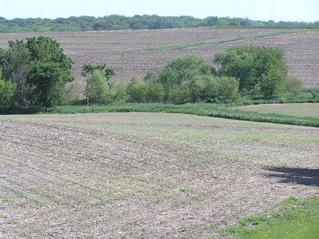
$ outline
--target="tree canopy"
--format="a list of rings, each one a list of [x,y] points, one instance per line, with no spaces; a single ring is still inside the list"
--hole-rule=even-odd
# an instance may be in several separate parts
[[[3,80],[14,84],[15,90],[14,94],[15,96],[14,102],[16,106],[25,108],[31,105],[36,105],[48,107],[61,102],[63,97],[63,93],[66,83],[73,80],[72,69],[73,60],[64,54],[63,50],[57,41],[48,37],[38,36],[40,37],[28,38],[24,41],[22,40],[10,41],[9,44],[9,49],[0,49],[0,71],[2,72]]]

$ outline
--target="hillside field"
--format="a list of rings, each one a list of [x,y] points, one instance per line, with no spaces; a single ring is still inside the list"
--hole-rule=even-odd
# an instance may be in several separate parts
[[[289,73],[298,77],[304,81],[307,88],[319,88],[319,31],[314,29],[300,29],[226,28],[196,28],[192,29],[143,30],[128,30],[85,32],[59,32],[37,33],[0,33],[0,47],[7,47],[8,40],[21,39],[39,35],[43,35],[52,37],[59,41],[67,54],[72,57],[75,63],[74,69],[75,75],[83,91],[84,80],[81,76],[81,68],[83,64],[92,63],[104,64],[115,69],[116,73],[115,80],[127,82],[135,75],[144,77],[147,72],[160,69],[170,58],[180,56],[192,54],[199,55],[212,64],[213,58],[215,53],[227,47],[251,44],[278,47],[283,50],[289,66]]]
[[[226,226],[234,225],[243,217],[254,215],[266,209],[270,209],[283,200],[292,197],[302,198],[318,195],[319,177],[318,169],[319,143],[319,129],[315,128],[264,123],[258,123],[189,115],[158,113],[101,113],[97,114],[69,114],[59,115],[49,114],[0,116],[0,237],[9,238],[221,238],[220,231]]]

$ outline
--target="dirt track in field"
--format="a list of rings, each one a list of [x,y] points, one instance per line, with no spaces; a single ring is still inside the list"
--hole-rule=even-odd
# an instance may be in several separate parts
[[[290,196],[303,197],[319,194],[319,129],[313,128],[254,123],[175,114],[129,113],[112,113],[112,114],[0,116],[0,235],[10,238],[178,238],[187,237],[202,238],[218,236],[218,229],[237,222],[240,217],[250,215],[273,206],[278,202]]]
[[[289,67],[290,74],[295,75],[304,80],[306,87],[319,87],[319,31],[298,29],[278,29],[212,28],[197,28],[193,29],[144,30],[132,31],[76,32],[27,33],[16,33],[0,34],[0,47],[7,47],[7,40],[22,39],[28,37],[39,35],[44,35],[52,37],[59,41],[67,54],[75,61],[74,71],[83,91],[84,81],[80,74],[83,64],[92,63],[106,64],[116,70],[116,75],[114,79],[127,82],[135,75],[144,77],[147,72],[160,69],[170,58],[175,57],[192,54],[201,56],[211,64],[215,53],[227,47],[250,44],[257,45],[264,45],[278,47],[284,51]],[[161,50],[161,48],[176,46],[186,46],[196,42],[201,42],[202,44],[198,46],[172,50]]]

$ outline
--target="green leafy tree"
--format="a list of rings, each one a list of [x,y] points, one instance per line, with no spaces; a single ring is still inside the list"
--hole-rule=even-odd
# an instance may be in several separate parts
[[[24,107],[28,106],[27,93],[27,77],[29,73],[29,65],[31,60],[30,53],[28,49],[23,41],[17,41],[9,41],[9,49],[2,51],[2,54],[0,54],[1,59],[0,62],[4,78],[10,81],[16,85],[16,90],[15,94],[16,100],[17,105]]]
[[[115,96],[116,96],[114,91],[113,91],[108,83],[107,79],[103,70],[94,70],[93,72],[89,74],[87,78],[86,97],[88,98],[91,103],[96,103],[103,104],[112,102]]]
[[[3,73],[4,79],[13,83],[16,85],[15,96],[15,103],[20,107],[27,107],[31,104],[38,104],[47,107],[60,102],[62,98],[61,96],[65,91],[65,84],[73,79],[72,70],[72,60],[64,54],[62,49],[57,41],[48,37],[41,37],[28,38],[26,41],[9,41],[9,49],[2,49],[0,52],[0,69]]]
[[[30,73],[28,77],[28,84],[30,88],[30,93],[32,102],[36,105],[40,105],[45,107],[47,110],[47,108],[60,103],[63,101],[64,92],[65,84],[66,84],[63,72],[61,72],[58,64],[53,62],[46,62],[34,61],[30,68]]]
[[[134,102],[141,103],[147,102],[147,89],[148,87],[146,82],[137,77],[133,77],[133,78],[129,84],[128,83],[127,91],[129,99],[130,102]]]
[[[242,93],[252,94],[257,87],[265,98],[271,98],[280,93],[282,88],[284,79],[287,77],[287,65],[284,60],[282,51],[276,48],[269,47],[247,46],[242,46],[240,47],[230,48],[220,53],[216,54],[215,59],[215,63],[217,63],[221,66],[218,72],[221,75],[232,77],[239,79],[239,87]]]
[[[211,75],[211,67],[201,59],[197,57],[193,56],[186,56],[171,60],[159,73],[159,75],[156,81],[163,85],[165,94],[164,100],[172,99],[172,95],[177,95],[179,94],[176,88],[187,84],[197,75]]]
[[[46,62],[50,62],[55,63],[58,67],[64,82],[69,82],[73,80],[72,67],[73,62],[72,62],[71,58],[65,55],[59,43],[55,40],[51,38],[47,37],[39,36],[40,37],[29,38],[27,39],[26,46],[30,52],[31,57],[32,61]]]

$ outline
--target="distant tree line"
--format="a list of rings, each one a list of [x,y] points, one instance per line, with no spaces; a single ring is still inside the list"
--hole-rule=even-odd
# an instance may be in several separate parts
[[[190,16],[170,17],[165,17],[154,15],[136,15],[132,17],[129,17],[117,15],[109,15],[111,16],[99,17],[98,18],[87,16],[51,19],[33,18],[17,18],[10,20],[0,17],[0,32],[27,32],[36,31],[40,32],[53,31],[86,31],[113,30],[136,29],[161,29],[178,28],[201,27],[208,27],[212,26],[223,27],[319,27],[319,22],[308,23],[306,22],[293,22],[279,21],[281,22],[252,20],[245,18],[213,17],[208,17],[203,19],[195,18]]]

